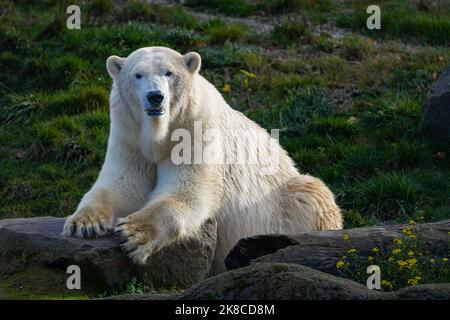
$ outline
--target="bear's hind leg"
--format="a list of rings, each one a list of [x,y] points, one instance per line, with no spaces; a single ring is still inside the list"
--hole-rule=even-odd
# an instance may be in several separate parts
[[[341,211],[335,202],[333,193],[330,190],[320,179],[307,175],[300,175],[290,180],[286,186],[282,203],[283,211],[289,224],[285,227],[291,232],[318,230],[338,230],[343,228],[343,221]]]

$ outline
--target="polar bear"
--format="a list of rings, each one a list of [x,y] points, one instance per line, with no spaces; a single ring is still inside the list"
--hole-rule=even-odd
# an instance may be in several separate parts
[[[63,235],[94,238],[102,236],[112,231],[122,237],[121,246],[135,263],[144,263],[149,256],[163,247],[178,240],[196,236],[202,225],[209,217],[217,220],[217,242],[211,273],[224,271],[224,258],[238,240],[247,236],[272,233],[291,233],[315,230],[342,229],[343,219],[332,193],[322,181],[309,175],[300,175],[289,156],[268,132],[227,104],[217,89],[200,74],[201,58],[198,53],[191,52],[184,55],[166,47],[149,47],[136,50],[125,58],[110,56],[106,63],[107,70],[113,81],[110,97],[110,131],[105,161],[95,183],[82,199],[75,213],[67,218],[63,230]],[[202,149],[209,149],[212,154],[228,155],[238,151],[258,156],[270,154],[263,150],[265,144],[258,143],[257,135],[266,139],[276,157],[268,162],[276,168],[274,172],[263,172],[265,167],[257,161],[251,162],[220,161],[179,161],[179,157],[189,160]],[[179,151],[182,132],[195,139],[183,145],[194,149]],[[208,135],[208,129],[219,133],[220,139],[194,137],[203,134]]]

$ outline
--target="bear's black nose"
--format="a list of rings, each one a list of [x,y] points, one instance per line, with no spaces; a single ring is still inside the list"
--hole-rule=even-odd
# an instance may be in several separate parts
[[[148,93],[146,97],[148,101],[151,105],[157,105],[161,104],[164,98],[164,96],[161,91],[152,91]]]

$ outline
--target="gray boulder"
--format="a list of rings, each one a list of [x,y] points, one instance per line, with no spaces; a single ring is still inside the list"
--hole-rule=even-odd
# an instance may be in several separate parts
[[[98,239],[90,239],[68,238],[61,236],[64,218],[40,217],[38,218],[0,220],[0,298],[63,297],[67,295],[97,296],[105,291],[109,292],[120,291],[128,285],[134,286],[134,278],[141,280],[147,288],[154,289],[175,288],[184,289],[208,276],[216,242],[216,222],[211,220],[204,224],[199,238],[171,245],[152,256],[144,266],[136,266],[120,250],[117,239],[112,236]],[[66,270],[69,265],[77,265],[81,268],[82,284],[82,291],[68,290],[66,286],[67,277]]]
[[[450,300],[450,283],[434,283],[432,284],[425,284],[403,288],[397,291],[394,295],[394,299],[409,300]]]
[[[131,294],[107,297],[103,299],[122,300],[224,300],[287,300],[291,299],[302,300],[448,300],[450,296],[450,284],[425,284],[404,288],[395,292],[382,292],[375,290],[369,290],[365,286],[351,280],[338,277],[300,265],[283,263],[255,263],[246,267],[229,271],[204,280],[185,291],[180,293],[157,293]]]
[[[364,286],[353,281],[328,274],[300,265],[281,263],[258,263],[250,266],[226,272],[205,280],[187,290],[177,298],[182,299],[210,299],[221,300],[225,299],[244,300],[288,300],[292,299],[319,300],[381,299],[382,295],[378,292],[369,290]]]
[[[240,267],[249,265],[250,261],[256,257],[264,256],[275,252],[282,248],[298,244],[297,240],[287,235],[275,234],[270,235],[259,235],[241,239],[233,249],[227,256],[225,260],[225,264],[228,270],[235,269]]]
[[[253,263],[269,262],[292,263],[306,266],[332,274],[337,274],[336,263],[350,248],[357,248],[360,256],[369,256],[373,247],[382,246],[391,241],[396,237],[402,237],[402,230],[408,225],[391,225],[387,226],[366,227],[333,231],[318,231],[289,235],[260,235],[241,239],[230,252],[225,261],[228,269],[243,267]],[[418,224],[414,231],[421,235],[421,240],[434,252],[442,252],[448,247],[448,233],[450,229],[450,219],[434,223]],[[267,243],[273,244],[266,250]],[[344,240],[344,235],[348,236],[349,240]]]
[[[435,136],[442,137],[450,137],[450,67],[449,69],[444,70],[435,84],[429,96],[422,107],[422,111],[425,122],[429,129]]]
[[[282,300],[299,299],[306,300],[365,299],[381,299],[385,296],[379,292],[369,290],[362,285],[350,280],[334,276],[299,265],[279,263],[261,263],[223,273],[202,281],[182,293],[175,293],[168,295],[163,295],[156,293],[142,294],[138,295],[134,294],[110,297],[104,299],[137,300],[159,300],[164,299],[187,300]]]

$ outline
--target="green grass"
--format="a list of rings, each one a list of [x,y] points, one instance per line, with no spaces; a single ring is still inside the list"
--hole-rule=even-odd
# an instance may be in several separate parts
[[[189,0],[185,2],[187,6],[204,8],[228,15],[239,16],[248,16],[263,13],[269,15],[276,15],[296,12],[297,13],[307,10],[311,12],[320,12],[327,11],[330,6],[332,5],[330,0],[248,0]]]
[[[276,24],[273,29],[271,34],[272,40],[275,44],[283,47],[296,46],[302,44],[305,40],[309,33],[308,24],[305,20],[299,17],[289,16],[288,17]]]
[[[341,52],[341,56],[348,61],[355,60],[357,61],[366,58],[370,51],[370,47],[367,42],[363,39],[355,35],[347,36],[342,39],[341,48],[342,48]]]
[[[64,216],[72,213],[78,202],[95,180],[104,158],[108,133],[108,95],[111,81],[105,69],[105,59],[112,54],[125,56],[139,47],[157,45],[169,46],[181,52],[198,51],[202,57],[202,74],[219,89],[230,104],[264,127],[281,129],[281,142],[302,171],[322,178],[333,190],[345,216],[346,227],[405,221],[423,211],[426,222],[450,218],[448,192],[450,185],[450,142],[431,138],[422,122],[420,107],[436,77],[450,62],[450,49],[445,39],[449,11],[431,8],[426,12],[409,5],[402,9],[399,1],[381,3],[383,12],[382,35],[361,29],[365,3],[331,5],[329,1],[188,1],[191,7],[237,16],[266,14],[276,26],[270,33],[262,34],[240,22],[227,23],[223,18],[200,22],[180,6],[148,5],[134,1],[122,5],[117,2],[102,0],[82,4],[84,15],[81,30],[67,30],[62,22],[57,0],[38,5],[28,1],[10,2],[0,25],[0,109],[0,218],[27,217],[46,215]],[[325,32],[313,32],[317,25],[334,22],[333,15],[343,9],[354,10],[350,18],[339,17],[337,23],[354,31],[339,39]],[[396,38],[415,46],[411,51],[397,43]],[[402,10],[407,10],[411,15],[401,18]],[[376,44],[367,38],[367,34],[377,39]]]
[[[222,44],[228,41],[235,41],[237,42],[243,39],[245,35],[244,26],[237,24],[227,23],[219,19],[213,19],[203,24],[201,28],[205,34],[209,37],[210,42],[213,44]]]
[[[362,5],[350,15],[346,14],[340,15],[337,19],[337,26],[342,27],[351,28],[352,30],[362,32],[375,38],[402,39],[402,40],[411,41],[432,45],[444,45],[448,46],[450,42],[448,36],[450,29],[450,12],[448,9],[438,13],[423,12],[411,7],[411,4],[406,4],[404,7],[381,5],[381,30],[368,30],[366,26],[366,21],[368,16],[362,8]]]
[[[66,285],[67,275],[60,270],[50,270],[38,267],[34,267],[22,272],[8,276],[2,276],[0,279],[0,299],[17,300],[86,300],[92,297],[98,297],[99,293],[92,290],[79,292],[79,290],[67,290]]]

